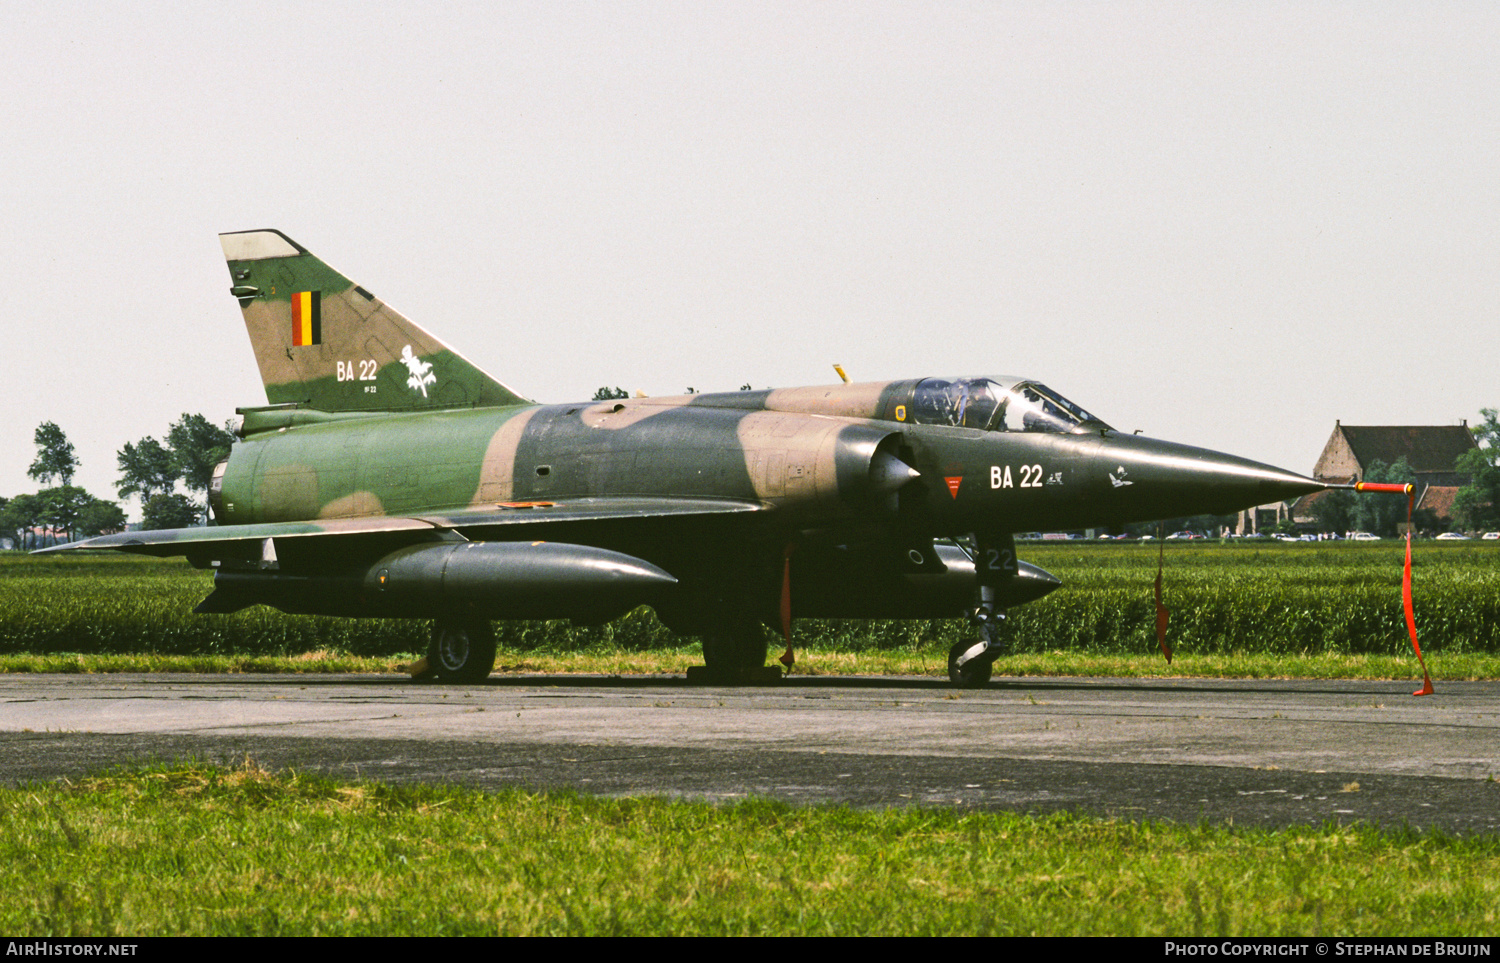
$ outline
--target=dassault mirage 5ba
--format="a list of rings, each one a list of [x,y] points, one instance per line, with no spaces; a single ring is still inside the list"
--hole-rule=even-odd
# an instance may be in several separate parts
[[[108,549],[186,559],[216,571],[213,591],[195,611],[223,614],[261,603],[292,613],[434,620],[425,674],[450,683],[480,680],[491,672],[496,652],[490,620],[559,618],[601,623],[648,604],[672,631],[700,637],[710,673],[729,675],[765,666],[768,625],[788,633],[792,617],[922,618],[968,616],[977,637],[949,653],[950,678],[958,685],[984,685],[1003,646],[998,627],[1007,608],[1038,599],[1061,584],[1050,573],[1016,558],[1013,531],[1069,529],[1237,510],[1323,489],[1310,478],[1223,453],[1121,433],[1038,381],[1012,377],[947,377],[545,405],[526,400],[277,230],[256,230],[220,237],[270,404],[246,409],[231,455],[216,470],[209,495],[215,527],[120,533],[48,550]]]

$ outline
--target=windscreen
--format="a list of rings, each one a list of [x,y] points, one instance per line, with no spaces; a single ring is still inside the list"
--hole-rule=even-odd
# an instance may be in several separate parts
[[[1088,412],[1040,383],[1010,378],[972,377],[968,378],[931,378],[920,381],[915,387],[912,406],[912,420],[922,424],[945,425],[992,431],[1072,433],[1105,429],[1109,427]]]

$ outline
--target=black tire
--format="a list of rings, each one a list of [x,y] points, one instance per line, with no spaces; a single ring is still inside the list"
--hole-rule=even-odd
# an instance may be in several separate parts
[[[764,667],[767,661],[768,643],[764,626],[757,622],[723,625],[704,635],[702,641],[705,666],[710,670],[730,672]]]
[[[990,682],[993,670],[993,662],[984,658],[972,659],[960,667],[957,660],[963,653],[976,644],[976,640],[956,642],[950,649],[948,659],[948,672],[950,683],[961,688],[982,688]]]
[[[480,620],[438,620],[433,626],[428,654],[428,669],[440,682],[461,683],[479,682],[488,677],[494,666],[496,655],[496,642],[490,623]]]

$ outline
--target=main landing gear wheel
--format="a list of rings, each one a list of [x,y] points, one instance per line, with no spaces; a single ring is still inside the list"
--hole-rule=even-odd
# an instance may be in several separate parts
[[[780,666],[767,667],[768,644],[764,626],[757,622],[746,622],[721,624],[701,634],[705,666],[688,668],[687,680],[689,684],[726,685],[769,685],[778,683],[784,678]]]
[[[765,666],[768,652],[768,645],[764,627],[758,622],[723,625],[703,636],[703,652],[705,665],[711,673],[730,673],[758,669]]]
[[[986,649],[983,640],[972,640],[955,643],[950,649],[948,657],[948,673],[951,684],[963,688],[982,688],[990,682],[993,670],[993,658],[987,659],[978,654]],[[960,664],[960,659],[972,651],[976,655]]]
[[[496,642],[490,623],[480,620],[438,620],[433,626],[427,659],[429,671],[441,682],[464,683],[479,682],[488,677],[494,666],[496,655]]]

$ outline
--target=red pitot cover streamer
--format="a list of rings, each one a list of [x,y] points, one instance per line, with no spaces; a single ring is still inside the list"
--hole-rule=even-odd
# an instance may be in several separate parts
[[[1414,503],[1414,486],[1407,484],[1361,483],[1355,486],[1357,491],[1404,493],[1408,495],[1408,521],[1405,539],[1405,558],[1403,580],[1403,599],[1405,619],[1412,645],[1423,672],[1424,682],[1423,688],[1412,694],[1418,696],[1433,694],[1434,690],[1419,643],[1415,623],[1412,597],[1411,544],[1412,518]]]

